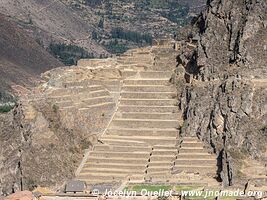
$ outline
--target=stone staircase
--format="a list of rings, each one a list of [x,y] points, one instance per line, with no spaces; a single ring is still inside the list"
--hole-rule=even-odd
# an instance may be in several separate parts
[[[182,123],[181,114],[178,109],[177,102],[177,90],[174,85],[170,83],[176,64],[176,54],[173,49],[167,48],[162,49],[155,47],[136,50],[131,50],[117,59],[117,63],[118,67],[121,71],[122,81],[118,93],[118,98],[116,102],[117,108],[107,128],[104,132],[98,139],[98,143],[87,155],[79,169],[80,170],[76,177],[77,180],[85,181],[87,185],[133,183],[160,183],[185,181],[186,180],[191,183],[203,183],[203,178],[191,180],[187,174],[195,174],[212,177],[216,176],[216,157],[208,153],[198,139],[194,137],[179,138],[179,128]],[[98,99],[104,101],[105,95]],[[178,177],[185,177],[181,181]],[[182,141],[181,145],[178,141]]]
[[[175,161],[175,165],[173,169],[175,173],[179,173],[183,172],[200,174],[204,175],[208,175],[212,177],[216,177],[217,165],[217,160],[215,156],[211,154],[203,147],[203,143],[199,141],[200,140],[196,137],[183,137],[182,140],[181,146],[179,150],[179,153]]]
[[[125,79],[123,83],[117,110],[112,120],[105,133],[99,139],[101,143],[95,146],[89,155],[88,159],[77,178],[85,181],[90,185],[99,183],[118,182],[126,181],[135,182],[143,182],[151,177],[155,174],[160,174],[171,173],[171,166],[177,153],[177,143],[179,123],[179,115],[175,100],[176,94],[175,87],[169,83],[172,72],[150,71],[132,71],[132,75]],[[162,164],[162,156],[166,164]]]

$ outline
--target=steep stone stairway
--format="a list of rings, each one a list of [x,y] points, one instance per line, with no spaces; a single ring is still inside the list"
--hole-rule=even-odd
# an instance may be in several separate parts
[[[153,183],[179,182],[188,180],[188,184],[194,182],[195,178],[191,179],[191,173],[212,177],[216,176],[216,158],[205,150],[201,142],[196,137],[191,137],[179,138],[179,128],[182,123],[181,114],[178,109],[177,102],[177,90],[170,80],[174,72],[176,61],[176,52],[170,48],[162,48],[154,47],[135,50],[131,50],[117,59],[117,63],[121,71],[122,78],[117,105],[117,109],[104,133],[99,137],[98,142],[90,152],[80,168],[81,169],[76,178],[85,182],[89,185],[113,183],[142,183],[146,182]],[[202,184],[202,177],[196,181]],[[185,178],[179,179],[183,174]],[[182,141],[181,145],[178,141]]]
[[[205,175],[216,176],[217,165],[217,161],[215,155],[210,154],[203,146],[203,143],[199,141],[200,140],[196,137],[183,137],[182,140],[181,146],[179,149],[179,153],[175,161],[175,165],[173,169],[176,173],[182,172],[195,173],[201,174]]]
[[[136,74],[125,79],[122,86],[121,95],[116,113],[104,135],[99,139],[102,143],[95,146],[82,170],[77,178],[85,181],[89,184],[104,183],[116,181],[123,181],[142,182],[154,175],[154,174],[171,173],[171,166],[177,153],[176,147],[178,134],[179,120],[179,115],[175,100],[176,94],[175,87],[168,82],[173,72],[149,71],[136,71]]]

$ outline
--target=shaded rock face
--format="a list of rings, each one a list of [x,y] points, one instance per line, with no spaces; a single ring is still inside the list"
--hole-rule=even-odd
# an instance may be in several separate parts
[[[207,3],[207,10],[202,14],[198,20],[199,33],[200,37],[198,48],[198,65],[203,67],[198,77],[203,80],[220,77],[222,72],[232,70],[236,67],[228,67],[229,64],[244,68],[242,74],[247,75],[246,73],[252,69],[257,73],[249,74],[251,75],[262,76],[258,72],[259,69],[263,70],[266,63],[263,58],[267,56],[266,45],[267,38],[266,33],[267,28],[266,13],[266,1],[260,0],[261,1],[252,0],[248,1],[242,0],[233,1],[225,0],[222,1],[218,0],[209,0]]]
[[[181,107],[184,111],[184,117],[186,121],[183,127],[183,133],[193,135],[197,134],[199,138],[206,142],[207,146],[213,150],[218,156],[218,172],[225,185],[231,185],[234,183],[233,176],[237,174],[240,166],[239,160],[249,156],[255,159],[262,158],[266,145],[266,135],[260,130],[266,122],[266,109],[263,108],[266,106],[266,93],[260,88],[253,91],[253,84],[243,80],[234,78],[228,78],[217,83],[204,83],[204,85],[194,86],[188,87],[183,91],[181,99]]]
[[[80,135],[80,138],[71,130],[66,129],[62,127],[58,114],[51,109],[45,102],[40,102],[33,110],[34,119],[30,122],[25,119],[25,113],[21,105],[17,106],[12,113],[6,114],[1,116],[1,124],[0,137],[1,135],[0,148],[1,154],[0,165],[1,171],[0,176],[1,178],[0,187],[2,195],[10,194],[16,191],[32,189],[38,185],[45,185],[52,186],[71,178],[74,174],[74,169],[78,166],[79,162],[82,157],[82,145],[84,137]]]
[[[186,85],[181,93],[180,102],[180,108],[183,110],[185,122],[182,128],[182,134],[187,135],[196,135],[206,143],[207,147],[214,151],[218,156],[218,177],[226,186],[240,184],[244,185],[247,180],[251,178],[240,172],[241,168],[244,167],[243,161],[248,158],[261,161],[263,167],[267,163],[266,154],[266,146],[267,136],[265,127],[267,121],[266,70],[267,57],[266,50],[266,1],[249,1],[211,0],[207,2],[207,10],[201,14],[197,22],[199,40],[196,49],[190,49],[182,47],[182,53],[178,57],[178,63],[184,66],[185,70],[185,76],[187,83],[192,83]]]
[[[103,132],[114,112],[116,104],[113,97],[103,82],[115,77],[114,81],[106,83],[112,91],[117,89],[117,82],[120,83],[118,76],[120,77],[117,70],[110,71],[109,68],[105,73],[101,70],[84,69],[77,67],[73,68],[72,67],[64,69],[59,68],[50,71],[43,75],[47,82],[26,96],[21,98],[18,104],[12,112],[0,115],[0,150],[1,154],[0,159],[0,195],[6,195],[23,190],[31,190],[38,186],[47,187],[54,191],[63,187],[67,181],[72,179],[83,157],[84,152],[92,147],[98,140],[98,135]],[[82,102],[90,99],[90,95],[95,94],[92,88],[96,88],[109,102],[106,106],[97,106],[100,102],[91,102],[92,107]],[[110,84],[114,82],[114,86]],[[72,105],[65,104],[66,102]]]

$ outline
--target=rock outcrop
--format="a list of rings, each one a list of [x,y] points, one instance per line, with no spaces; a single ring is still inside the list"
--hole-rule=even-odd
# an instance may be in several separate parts
[[[218,166],[221,168],[217,171],[225,186],[242,184],[243,186],[248,179],[260,178],[264,181],[267,177],[266,164],[266,144],[267,138],[265,126],[267,121],[266,82],[266,65],[267,61],[266,40],[266,1],[244,1],[212,0],[207,2],[207,10],[201,14],[197,21],[198,33],[193,39],[196,49],[192,44],[186,45],[181,48],[183,52],[178,58],[179,64],[177,71],[177,81],[185,78],[187,83],[184,89],[181,93],[180,104],[180,108],[183,110],[185,122],[181,132],[185,135],[197,135],[201,140],[205,141],[207,147],[217,153]],[[261,163],[258,171],[253,174],[243,173],[246,168],[246,164],[249,159],[249,163],[256,163],[258,159]],[[181,66],[185,67],[185,77],[181,76]]]

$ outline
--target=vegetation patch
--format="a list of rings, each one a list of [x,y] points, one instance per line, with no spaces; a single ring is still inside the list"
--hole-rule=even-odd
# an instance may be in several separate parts
[[[122,44],[119,43],[117,39],[116,39],[113,41],[107,42],[109,43],[105,45],[106,49],[111,53],[114,54],[119,55],[125,52],[129,49],[126,45]]]
[[[167,1],[157,0],[142,0],[136,3],[135,2],[135,7],[138,8],[145,8],[149,10],[151,10],[151,9],[158,13],[162,16],[175,23],[179,25],[183,26],[189,23],[191,19],[191,18],[188,17],[189,15],[190,8],[188,4],[183,5],[176,1],[172,0]]]
[[[8,113],[9,112],[14,108],[15,104],[2,104],[4,105],[0,105],[0,113]]]
[[[0,91],[0,113],[6,113],[10,111],[15,107],[17,100],[15,97],[7,92],[3,91]]]
[[[120,28],[113,28],[111,32],[112,38],[119,39],[121,39],[133,42],[140,45],[152,45],[152,41],[153,39],[151,35],[149,34],[142,34],[137,32],[131,31],[126,31],[119,27]]]
[[[77,64],[77,62],[79,59],[90,58],[94,58],[94,54],[92,53],[88,53],[87,51],[80,47],[75,45],[68,45],[59,43],[51,43],[49,46],[49,52],[55,57],[68,66]]]

